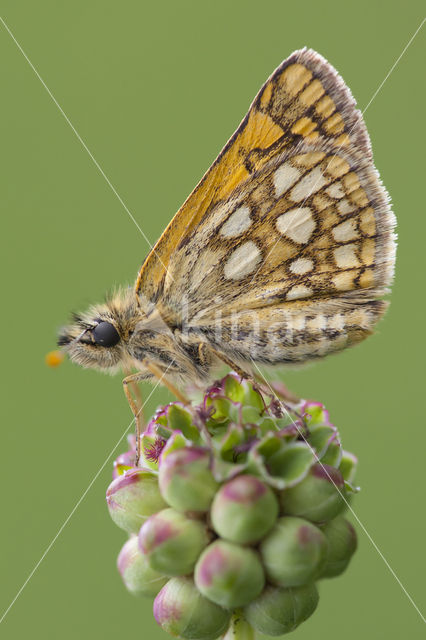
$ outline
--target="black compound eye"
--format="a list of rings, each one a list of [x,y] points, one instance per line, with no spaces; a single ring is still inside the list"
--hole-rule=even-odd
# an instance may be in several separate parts
[[[103,321],[98,324],[93,330],[92,334],[95,342],[98,345],[106,347],[111,347],[115,345],[119,342],[120,338],[119,334],[115,328],[111,323]]]

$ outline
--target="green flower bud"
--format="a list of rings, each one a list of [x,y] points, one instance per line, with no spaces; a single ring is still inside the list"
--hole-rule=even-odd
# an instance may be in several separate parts
[[[130,533],[137,533],[142,525],[148,517],[167,506],[159,490],[157,477],[147,470],[139,468],[134,468],[117,477],[108,487],[106,497],[109,512],[114,522],[121,528]]]
[[[260,543],[260,551],[266,573],[271,582],[280,586],[289,587],[305,585],[317,577],[324,564],[327,550],[327,541],[323,533],[313,524],[300,518],[292,517],[280,517],[269,535]]]
[[[244,609],[244,615],[253,628],[261,633],[272,636],[279,636],[294,630],[315,611],[319,598],[318,592],[314,584],[309,584],[301,587],[283,588],[267,587],[259,597]]]
[[[252,549],[241,547],[233,543],[222,540],[217,540],[208,547],[201,555],[197,563],[194,576],[196,585],[203,595],[213,602],[229,609],[246,605],[261,593],[264,586],[264,572],[258,554]]]
[[[277,518],[279,509],[277,499],[269,487],[256,477],[251,475],[240,475],[223,485],[215,496],[211,510],[211,519],[213,527],[218,535],[233,542],[244,544],[257,542],[271,529]]]
[[[117,567],[127,589],[133,594],[151,597],[155,597],[160,590],[167,582],[168,578],[152,569],[148,563],[147,557],[141,553],[139,549],[137,536],[132,536],[123,546],[118,556],[117,563]]]
[[[184,577],[170,579],[157,596],[154,602],[154,616],[158,624],[168,633],[185,639],[208,640],[214,640],[226,631],[230,620],[230,613],[201,595],[195,586],[191,578]]]
[[[139,544],[141,551],[147,556],[150,567],[168,576],[183,575],[191,573],[200,554],[209,541],[209,537],[206,526],[200,521],[188,518],[183,514],[169,507],[150,517],[141,528],[139,535]]]
[[[214,478],[210,468],[211,463],[209,451],[200,447],[183,447],[172,452],[160,462],[159,479],[159,485],[161,493],[168,504],[180,511],[198,511],[203,512],[208,510],[219,485]]]
[[[339,575],[345,571],[357,546],[357,540],[356,533],[351,523],[342,517],[339,517],[325,524],[321,529],[328,541],[328,550],[325,564],[321,572],[321,577],[334,577]]]
[[[328,465],[314,464],[305,478],[297,484],[281,491],[281,503],[284,514],[289,515],[299,516],[315,522],[324,522],[333,519],[345,508],[344,491],[344,481],[341,472],[337,469]]]

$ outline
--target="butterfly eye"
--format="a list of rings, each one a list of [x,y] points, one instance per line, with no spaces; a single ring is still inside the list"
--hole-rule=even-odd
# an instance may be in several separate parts
[[[107,347],[111,347],[115,345],[119,342],[120,338],[119,334],[115,328],[111,323],[103,321],[98,324],[93,330],[93,338],[96,344],[102,346]]]

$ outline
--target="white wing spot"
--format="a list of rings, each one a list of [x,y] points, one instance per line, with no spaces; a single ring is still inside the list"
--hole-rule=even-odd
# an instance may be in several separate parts
[[[292,300],[309,297],[313,294],[312,289],[309,288],[304,285],[296,285],[289,290],[286,296],[287,300]]]
[[[229,279],[238,280],[253,272],[261,260],[261,252],[253,241],[248,241],[235,249],[225,264],[224,269],[225,278]]]
[[[328,328],[340,331],[344,329],[345,325],[345,320],[343,314],[335,314],[329,318],[328,324]]]
[[[301,331],[305,329],[306,325],[306,318],[305,314],[301,313],[299,314],[294,316],[288,320],[288,325],[291,331]]]
[[[343,269],[347,268],[351,268],[360,266],[359,260],[356,256],[355,252],[356,248],[356,244],[351,244],[338,247],[334,250],[334,258],[338,267]]]
[[[316,224],[312,216],[312,213],[309,207],[300,207],[291,209],[277,218],[276,227],[281,234],[285,235],[295,242],[302,244],[304,244],[308,242],[316,226]]]
[[[322,314],[318,314],[313,318],[307,321],[307,323],[306,328],[311,331],[321,331],[326,329],[327,325],[327,320],[326,316]]]
[[[347,198],[346,198],[342,200],[336,205],[340,214],[345,215],[351,213],[355,210],[355,206],[351,203],[349,202]]]
[[[299,178],[301,174],[300,170],[292,166],[288,163],[283,163],[275,172],[273,178],[274,185],[276,193],[276,197],[278,198],[290,188]]]
[[[235,237],[241,234],[249,228],[252,222],[250,216],[250,211],[249,207],[245,206],[241,206],[235,210],[228,219],[223,225],[220,230],[221,235],[225,237]]]
[[[331,197],[335,199],[340,199],[344,197],[345,193],[340,183],[334,183],[331,185],[325,190],[327,194]]]
[[[298,258],[292,262],[289,268],[292,273],[300,275],[304,274],[312,270],[314,265],[312,260],[307,258]]]
[[[293,187],[290,196],[293,201],[299,202],[308,198],[312,194],[320,190],[329,180],[324,175],[320,167],[316,167],[302,178],[298,184]]]
[[[332,232],[335,240],[339,242],[344,242],[356,239],[359,235],[356,226],[356,221],[351,219],[344,222],[333,228]]]

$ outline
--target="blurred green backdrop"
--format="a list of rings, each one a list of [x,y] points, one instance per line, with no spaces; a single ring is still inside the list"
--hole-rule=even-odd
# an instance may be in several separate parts
[[[238,124],[261,84],[277,65],[295,49],[308,44],[334,63],[352,90],[361,108],[365,107],[422,20],[422,2],[413,0],[403,4],[361,0],[348,6],[336,1],[292,3],[283,1],[152,2],[91,0],[58,1],[2,0],[0,13],[151,241],[153,243]],[[132,282],[148,247],[5,29],[1,26],[1,173],[3,282],[1,480],[3,486],[0,566],[2,612],[7,608],[125,430],[131,418],[118,378],[112,378],[66,364],[56,371],[44,366],[44,353],[54,347],[56,330],[72,311],[103,298],[104,292],[116,284]],[[361,457],[358,479],[363,489],[354,504],[358,516],[418,606],[424,605],[424,457],[426,434],[423,422],[424,390],[424,230],[424,140],[420,139],[425,96],[421,81],[426,33],[420,32],[367,110],[366,118],[381,175],[390,192],[398,219],[399,251],[391,309],[374,336],[357,348],[286,376],[287,384],[301,395],[326,402],[347,446]],[[168,637],[153,622],[150,602],[134,599],[123,590],[114,562],[125,535],[109,520],[103,496],[111,477],[112,458],[104,467],[2,623],[5,638],[115,638],[129,636],[155,640]],[[322,583],[320,609],[297,633],[297,639],[421,638],[422,620],[358,524],[360,547],[349,570],[341,579]],[[155,392],[149,402],[149,412],[169,398],[165,390]]]

